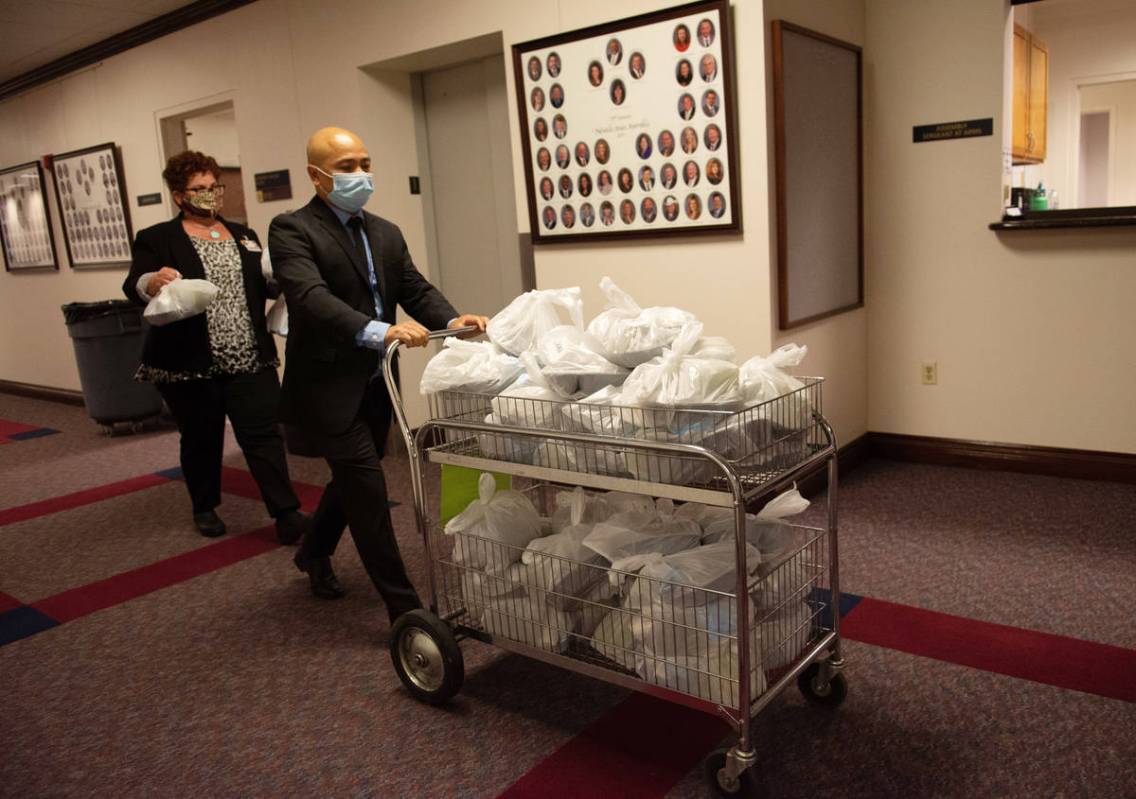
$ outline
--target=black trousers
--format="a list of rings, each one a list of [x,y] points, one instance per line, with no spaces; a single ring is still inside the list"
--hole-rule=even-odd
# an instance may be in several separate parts
[[[180,433],[180,462],[195,514],[212,510],[221,503],[221,475],[225,416],[231,420],[236,438],[270,515],[275,517],[300,507],[300,502],[291,484],[283,441],[277,420],[280,385],[275,369],[269,367],[253,374],[230,375],[204,379],[158,385],[159,391],[175,417]]]
[[[331,470],[331,478],[323,494],[309,533],[302,542],[298,558],[302,560],[329,557],[334,553],[345,529],[349,528],[364,567],[385,603],[392,622],[405,612],[421,607],[421,602],[406,573],[395,535],[388,505],[388,493],[381,461],[391,423],[391,404],[383,380],[371,381],[367,389],[358,415],[346,432],[337,436],[312,435],[311,442],[323,454]]]

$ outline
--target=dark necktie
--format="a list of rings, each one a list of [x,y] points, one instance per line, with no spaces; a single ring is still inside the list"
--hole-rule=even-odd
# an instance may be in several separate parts
[[[358,216],[347,219],[347,226],[350,231],[353,244],[357,255],[361,258],[365,258],[365,252],[363,238],[363,220]]]

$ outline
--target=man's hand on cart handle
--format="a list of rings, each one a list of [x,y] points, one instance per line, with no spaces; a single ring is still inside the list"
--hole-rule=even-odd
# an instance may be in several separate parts
[[[489,318],[485,316],[473,314],[462,314],[448,325],[448,329],[457,329],[467,327],[473,327],[475,329],[459,335],[459,338],[472,338],[485,332]]]
[[[393,342],[398,341],[403,347],[422,347],[426,345],[429,339],[429,331],[421,325],[411,320],[388,327],[384,340],[385,345],[389,347]]]

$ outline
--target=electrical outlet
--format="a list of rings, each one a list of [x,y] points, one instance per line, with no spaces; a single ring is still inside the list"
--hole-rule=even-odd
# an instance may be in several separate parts
[[[923,361],[921,367],[921,376],[923,385],[936,385],[938,381],[937,365],[937,361]]]

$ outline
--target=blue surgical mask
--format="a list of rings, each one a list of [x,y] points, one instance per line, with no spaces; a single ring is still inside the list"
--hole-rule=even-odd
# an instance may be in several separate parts
[[[361,210],[374,191],[373,174],[364,172],[338,173],[330,174],[313,165],[318,171],[332,179],[334,187],[328,193],[328,199],[339,208],[352,214]]]

